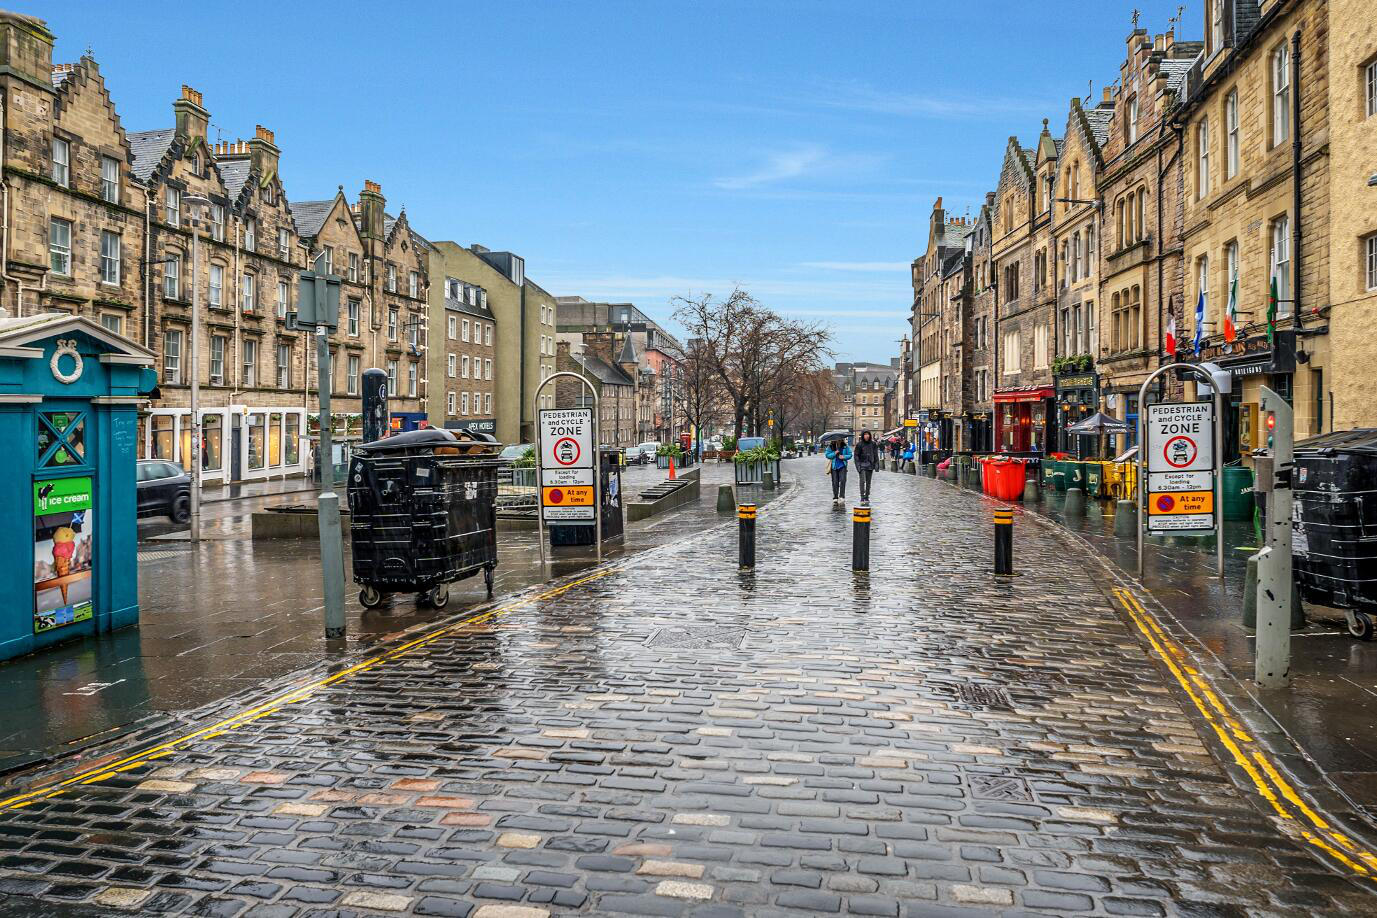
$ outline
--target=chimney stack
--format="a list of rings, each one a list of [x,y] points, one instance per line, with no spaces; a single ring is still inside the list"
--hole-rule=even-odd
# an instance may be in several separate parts
[[[385,201],[379,184],[370,180],[365,180],[363,189],[359,196],[359,212],[362,218],[360,232],[364,239],[372,239],[382,242],[384,238],[383,234]]]
[[[275,177],[277,173],[280,154],[279,148],[275,146],[273,132],[261,125],[256,125],[256,133],[254,139],[248,142],[247,146],[251,153],[253,166],[257,169],[261,180],[265,181]]]
[[[176,136],[187,141],[206,140],[209,115],[203,105],[202,94],[183,83],[181,90],[181,97],[173,103]]]

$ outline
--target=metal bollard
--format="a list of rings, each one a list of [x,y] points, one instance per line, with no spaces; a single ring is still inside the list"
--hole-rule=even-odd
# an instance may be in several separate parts
[[[995,534],[994,557],[994,574],[999,575],[1013,575],[1013,542],[1012,538],[1013,522],[1013,510],[1006,508],[1001,508],[994,511]]]
[[[739,530],[739,566],[741,570],[753,570],[755,566],[756,531],[755,533],[757,508],[755,503],[741,503],[738,508]]]
[[[856,506],[853,510],[853,552],[852,567],[855,572],[869,572],[871,512],[869,506]]]

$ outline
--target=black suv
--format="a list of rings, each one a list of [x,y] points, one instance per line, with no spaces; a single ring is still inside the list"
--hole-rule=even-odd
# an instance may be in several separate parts
[[[139,516],[167,516],[177,523],[186,523],[190,517],[190,497],[191,477],[179,464],[163,460],[140,460],[137,464],[137,496]]]

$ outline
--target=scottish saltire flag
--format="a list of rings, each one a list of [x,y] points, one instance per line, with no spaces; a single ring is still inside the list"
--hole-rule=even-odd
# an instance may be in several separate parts
[[[1205,292],[1201,291],[1198,298],[1195,314],[1195,329],[1193,343],[1193,349],[1194,355],[1198,358],[1200,354],[1203,340],[1203,329],[1205,318]]]

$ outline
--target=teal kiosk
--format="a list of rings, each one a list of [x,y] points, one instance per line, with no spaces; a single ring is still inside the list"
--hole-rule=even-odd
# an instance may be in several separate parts
[[[0,660],[13,658],[54,643],[138,623],[136,455],[137,409],[155,388],[154,356],[150,351],[86,318],[58,312],[0,320],[0,503],[0,578],[6,602],[0,603]]]

